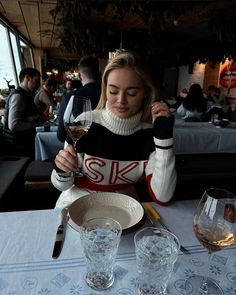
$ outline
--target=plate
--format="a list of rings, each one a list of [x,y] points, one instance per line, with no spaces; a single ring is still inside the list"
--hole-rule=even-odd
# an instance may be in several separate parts
[[[142,206],[138,201],[131,197],[124,194],[108,192],[99,192],[97,193],[92,193],[80,198],[73,202],[69,208],[69,225],[76,230],[79,231],[80,226],[84,221],[92,218],[101,217],[109,217],[114,219],[121,223],[122,229],[123,234],[131,232],[136,230],[145,222],[145,217],[144,210]]]

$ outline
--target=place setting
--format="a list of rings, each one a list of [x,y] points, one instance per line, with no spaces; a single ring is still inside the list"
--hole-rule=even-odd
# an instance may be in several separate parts
[[[123,294],[143,295],[150,294],[232,294],[235,290],[235,266],[236,262],[235,251],[235,208],[236,202],[233,194],[222,189],[212,188],[204,193],[200,199],[196,200],[174,201],[168,206],[160,206],[154,202],[140,203],[131,197],[124,194],[109,192],[91,193],[73,202],[68,208],[17,212],[8,212],[0,214],[0,220],[2,227],[0,286],[2,294],[16,294],[17,289],[22,295],[27,289],[27,294],[81,294],[85,295],[100,294],[118,295]]]
[[[141,204],[131,197],[122,194],[106,192],[102,193],[92,193],[75,201],[66,210],[68,232],[78,239],[82,249],[80,258],[83,263],[83,275],[81,283],[85,290],[93,290],[91,294],[99,294],[103,291],[107,294],[204,294],[225,294],[223,288],[230,282],[234,282],[234,276],[231,272],[234,262],[229,260],[229,254],[236,248],[235,244],[221,255],[217,252],[233,243],[235,239],[235,222],[236,218],[235,211],[236,200],[234,194],[222,189],[212,188],[205,191],[200,200],[188,201],[182,206],[177,202],[172,206],[166,207],[168,213],[164,214],[165,208],[157,208],[156,204],[146,203]],[[183,226],[183,212],[185,212],[188,207],[186,218],[188,227],[181,236],[180,218]],[[175,215],[170,223],[169,215],[173,210]],[[57,257],[58,261],[66,259],[64,255]],[[70,247],[64,243],[64,247]],[[211,257],[208,262],[207,256]],[[169,221],[166,226],[167,217]]]

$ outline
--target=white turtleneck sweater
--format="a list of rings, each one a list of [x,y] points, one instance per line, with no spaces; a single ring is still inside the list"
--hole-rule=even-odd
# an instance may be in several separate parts
[[[148,185],[148,192],[152,199],[158,203],[163,205],[170,201],[173,195],[176,184],[175,160],[173,148],[173,118],[159,117],[154,121],[154,126],[140,121],[143,112],[141,112],[128,119],[122,119],[116,116],[107,107],[102,110],[93,110],[93,123],[88,133],[77,142],[77,148],[79,159],[83,160],[82,169],[85,177],[80,178],[75,178],[67,173],[63,174],[59,173],[54,169],[51,176],[51,180],[54,186],[62,192],[56,204],[56,207],[65,207],[69,205],[78,198],[95,191],[117,191],[136,197],[134,192],[133,185],[139,181],[145,175]]]

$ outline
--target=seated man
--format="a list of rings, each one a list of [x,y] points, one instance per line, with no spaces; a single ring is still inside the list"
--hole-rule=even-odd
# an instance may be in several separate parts
[[[44,118],[41,116],[34,103],[34,99],[35,91],[39,88],[40,84],[40,73],[37,69],[31,68],[23,68],[19,75],[20,86],[13,90],[7,99],[5,110],[4,121],[4,128],[3,132],[4,136],[4,140],[7,145],[11,151],[15,154],[24,156],[28,156],[34,159],[35,147],[34,143],[35,139],[35,126],[41,125],[45,122]]]
[[[54,99],[53,93],[56,91],[58,84],[57,80],[53,78],[48,78],[45,82],[43,86],[37,93],[34,98],[34,102],[41,114],[48,115],[49,106],[56,107],[56,102]]]

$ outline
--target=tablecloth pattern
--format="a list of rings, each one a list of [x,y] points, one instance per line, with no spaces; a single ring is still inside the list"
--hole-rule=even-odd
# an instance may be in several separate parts
[[[79,235],[68,224],[65,243],[60,257],[56,260],[51,257],[57,227],[60,221],[60,212],[56,210],[41,210],[35,211],[0,213],[1,234],[0,243],[0,294],[9,295],[64,295],[68,294],[77,295],[107,294],[112,295],[137,295],[137,275],[133,238],[134,233],[122,236],[115,267],[116,280],[114,285],[106,291],[97,292],[89,288],[84,281],[85,265]],[[191,286],[185,284],[186,279],[193,274],[205,274],[219,282],[225,293],[230,295],[236,294],[236,243],[224,250],[214,253],[208,267],[208,253],[197,241],[191,232],[191,224],[192,210],[186,211],[190,203],[186,202],[177,202],[172,206],[164,208],[158,208],[164,218],[165,223],[168,215],[174,212],[175,229],[172,222],[172,228],[179,237],[180,241],[190,251],[192,255],[185,255],[180,251],[168,289],[168,294],[191,294]],[[187,213],[181,226],[186,230],[178,229],[183,212]],[[180,231],[185,234],[180,236]]]

